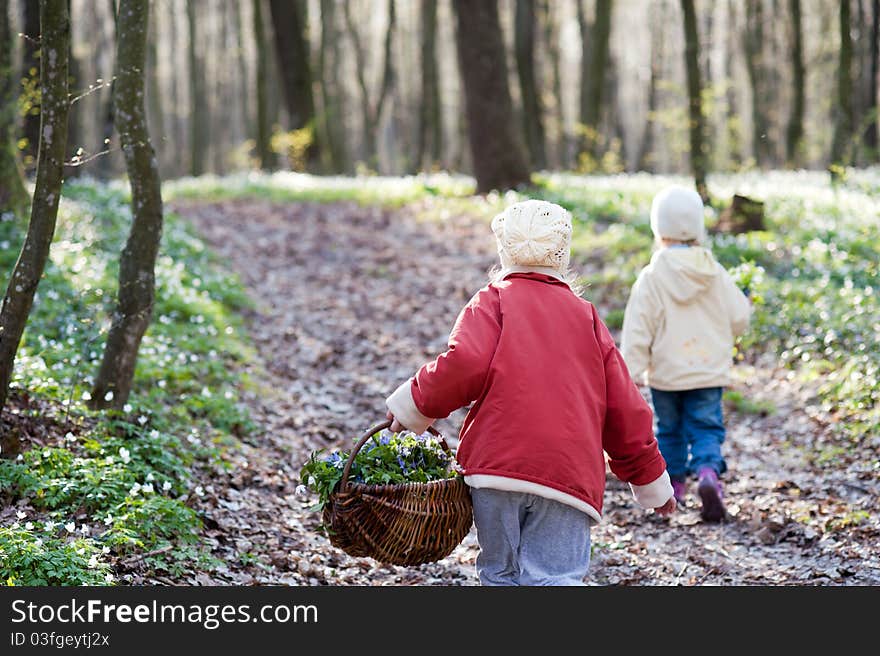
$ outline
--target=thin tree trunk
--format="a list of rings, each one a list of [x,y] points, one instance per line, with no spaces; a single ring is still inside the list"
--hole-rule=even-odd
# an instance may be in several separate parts
[[[763,0],[746,0],[746,23],[745,46],[746,64],[751,90],[752,128],[752,147],[755,159],[759,166],[765,166],[768,162],[769,157],[768,122],[765,109],[764,96],[766,92],[763,82],[765,73],[764,60],[764,27]]]
[[[270,0],[275,45],[283,84],[284,97],[291,128],[297,130],[309,128],[312,132],[312,140],[307,152],[307,157],[310,167],[319,163],[319,152],[315,127],[315,106],[312,85],[312,75],[310,61],[310,49],[307,33],[306,6],[305,0]]]
[[[31,100],[31,107],[24,117],[24,137],[28,143],[24,151],[26,169],[31,172],[36,165],[40,135],[39,131],[41,118],[39,93],[40,57],[40,3],[36,0],[27,0],[23,2],[24,14],[24,35],[22,57],[22,71],[21,78],[32,82],[35,93]]]
[[[702,89],[700,78],[699,59],[699,41],[697,27],[697,19],[693,0],[681,0],[683,16],[685,43],[685,59],[687,75],[689,118],[690,163],[697,191],[705,202],[709,202],[707,182],[707,163],[705,143],[705,131],[701,97]]]
[[[246,56],[245,39],[246,32],[242,13],[246,4],[242,2],[234,2],[232,13],[236,38],[236,59],[238,66],[238,77],[240,96],[238,100],[243,121],[242,129],[245,135],[252,135],[255,131],[251,111],[251,103],[250,99],[251,91],[248,69],[248,61]]]
[[[120,258],[118,304],[114,313],[100,369],[93,387],[91,405],[96,408],[121,408],[127,401],[132,388],[139,346],[151,319],[155,293],[155,264],[162,234],[163,214],[160,179],[147,125],[144,101],[144,75],[149,7],[149,0],[120,0],[116,70],[115,104],[117,108],[117,122],[131,188],[133,221],[128,239]]]
[[[78,148],[85,146],[82,137],[83,122],[81,118],[81,105],[71,104],[68,119],[68,151],[76,152]],[[73,52],[73,40],[72,35],[69,42],[68,65],[68,75],[69,79],[68,86],[72,97],[79,92],[82,74],[80,65]],[[75,166],[66,166],[65,178],[79,177],[82,168]],[[72,0],[68,0],[68,17],[72,25],[76,23],[77,19],[72,12]]]
[[[728,83],[725,95],[726,107],[726,139],[728,146],[728,166],[736,170],[742,165],[743,158],[742,137],[742,130],[739,106],[739,100],[733,80],[734,75],[733,64],[734,53],[738,50],[738,33],[735,28],[736,18],[735,8],[740,0],[728,0],[727,10],[728,18],[725,60],[725,77]]]
[[[423,0],[421,7],[421,97],[419,105],[419,124],[416,151],[412,167],[417,171],[431,168],[441,159],[442,133],[437,55],[437,0]],[[426,154],[428,154],[428,166],[424,167]]]
[[[535,74],[535,33],[536,21],[535,0],[516,0],[515,11],[515,56],[522,101],[523,128],[532,168],[539,169],[546,168],[545,134],[543,122],[543,113],[538,86]]]
[[[189,127],[191,134],[191,151],[190,172],[191,176],[198,176],[204,173],[207,149],[207,137],[206,130],[210,120],[205,93],[206,86],[204,80],[205,70],[203,58],[199,53],[202,46],[201,37],[197,28],[197,21],[196,0],[187,0],[186,4],[189,36],[189,43],[190,111]]]
[[[396,19],[395,0],[388,0],[388,25],[386,31],[384,49],[383,74],[375,104],[371,103],[365,72],[366,53],[348,3],[344,1],[343,6],[345,20],[358,64],[356,68],[356,75],[359,91],[362,116],[365,158],[372,169],[377,169],[377,135],[381,120],[382,110],[393,81],[393,69],[391,55]]]
[[[544,38],[551,69],[553,102],[551,110],[556,129],[556,136],[552,166],[556,168],[567,168],[571,166],[568,157],[568,138],[565,127],[563,107],[561,75],[561,56],[559,38],[559,31],[551,8],[556,6],[552,0],[542,0],[541,11],[544,29]]]
[[[865,136],[865,144],[868,150],[868,157],[870,162],[877,162],[880,158],[878,150],[878,125],[880,121],[880,116],[878,116],[878,80],[880,60],[880,0],[872,0],[872,26],[870,40],[870,55],[868,93],[866,112],[867,120],[869,121]]]
[[[329,152],[330,168],[333,173],[345,173],[348,169],[343,120],[344,116],[342,99],[343,87],[341,83],[341,58],[339,50],[339,36],[334,0],[321,0],[320,6],[321,24],[321,41],[319,55],[319,71],[321,96],[325,129],[325,137]]]
[[[256,122],[256,150],[260,168],[266,170],[271,170],[275,167],[274,154],[271,149],[271,132],[268,115],[267,78],[268,56],[263,15],[263,0],[253,0],[253,25],[256,50],[256,105],[257,109]]]
[[[110,154],[112,150],[110,145],[112,140],[114,130],[115,112],[113,101],[115,82],[111,74],[110,90],[102,111],[102,132],[101,143],[98,147],[96,153],[105,153],[96,159],[96,172],[99,177],[108,178],[112,176],[113,160]],[[117,6],[116,0],[109,0],[108,5],[111,13],[113,29],[112,42],[115,46],[116,38],[116,28]]]
[[[792,66],[792,106],[786,134],[786,160],[789,167],[794,168],[800,165],[802,158],[801,154],[803,145],[805,100],[805,67],[803,51],[803,38],[801,4],[800,0],[789,0],[792,46],[791,50]]]
[[[49,255],[50,245],[54,234],[62,186],[67,134],[67,122],[69,110],[68,61],[70,28],[67,0],[40,0],[41,49],[40,68],[41,120],[36,183],[27,235],[12,273],[0,310],[0,410],[5,406],[17,351],[32,307],[35,294]]]
[[[590,89],[589,84],[591,65],[591,26],[587,21],[583,4],[584,0],[575,0],[577,21],[581,43],[580,75],[579,96],[579,105],[577,133],[577,149],[578,153],[583,151],[587,143],[584,132],[589,112],[588,106],[590,102]]]
[[[30,199],[24,184],[23,173],[18,159],[16,131],[17,125],[17,106],[12,61],[12,38],[9,17],[9,0],[0,0],[0,215],[10,212],[15,216],[24,218]]]
[[[505,190],[529,183],[530,175],[524,150],[515,123],[497,4],[496,0],[476,2],[468,0],[452,0],[456,21],[456,41],[459,64],[464,90],[468,134],[478,194],[495,190]]]
[[[665,18],[665,13],[659,11],[653,6],[650,15],[651,19],[651,26],[650,74],[648,92],[648,107],[637,159],[637,169],[643,171],[655,171],[655,165],[655,129],[658,94],[658,82],[662,77],[662,66],[665,54],[664,43],[664,32],[662,26],[662,19]]]
[[[149,119],[148,124],[151,134],[156,134],[160,140],[166,135],[161,90],[161,86],[159,82],[159,69],[158,44],[159,32],[157,28],[157,12],[153,10],[150,14],[150,22],[147,47],[147,88],[148,114]],[[160,147],[160,152],[168,150]]]
[[[839,14],[840,47],[839,56],[837,90],[837,108],[830,160],[832,178],[837,178],[837,168],[845,166],[849,163],[849,151],[853,128],[853,105],[852,98],[853,94],[852,73],[853,48],[851,34],[851,13],[850,0],[840,0]]]
[[[601,137],[600,132],[606,71],[608,63],[611,26],[612,0],[596,0],[596,18],[591,30],[591,52],[589,62],[589,74],[587,80],[588,95],[583,120],[583,125],[585,140],[584,149],[594,162],[600,158]]]

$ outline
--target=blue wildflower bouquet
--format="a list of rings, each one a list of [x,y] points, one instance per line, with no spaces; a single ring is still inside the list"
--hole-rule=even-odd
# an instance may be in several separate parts
[[[348,480],[352,482],[377,485],[435,481],[454,477],[459,475],[454,457],[444,449],[438,437],[428,433],[417,435],[408,431],[397,433],[384,429],[374,434],[357,453],[352,463]],[[301,469],[300,478],[305,487],[318,495],[318,503],[313,509],[322,510],[340,481],[351,452],[335,450],[327,454],[321,449],[313,452]]]

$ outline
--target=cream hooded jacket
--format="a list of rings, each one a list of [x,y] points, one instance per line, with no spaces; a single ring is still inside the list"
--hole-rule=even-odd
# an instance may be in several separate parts
[[[702,247],[672,248],[657,250],[648,266],[644,268],[633,286],[624,317],[621,350],[632,378],[657,389],[671,391],[724,386],[729,384],[734,341],[748,327],[751,311],[750,303],[721,264],[716,261],[710,251]]]

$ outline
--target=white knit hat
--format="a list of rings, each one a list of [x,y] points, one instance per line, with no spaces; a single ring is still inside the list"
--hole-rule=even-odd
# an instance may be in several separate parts
[[[568,269],[569,265],[572,224],[571,214],[559,205],[541,200],[527,200],[510,206],[493,218],[491,228],[496,237],[501,265],[504,269],[515,267],[547,267],[564,274]]]
[[[703,240],[704,234],[704,207],[700,195],[694,190],[683,186],[673,185],[659,192],[654,198],[652,203],[650,219],[651,228],[656,238],[664,238],[679,241]]]

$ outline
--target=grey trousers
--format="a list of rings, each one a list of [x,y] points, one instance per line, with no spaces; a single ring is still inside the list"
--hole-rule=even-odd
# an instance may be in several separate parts
[[[532,494],[503,491],[485,488],[471,488],[475,524],[480,551],[476,560],[476,567],[481,585],[492,586],[573,586],[584,585],[590,562],[590,520],[588,515],[570,506]]]

